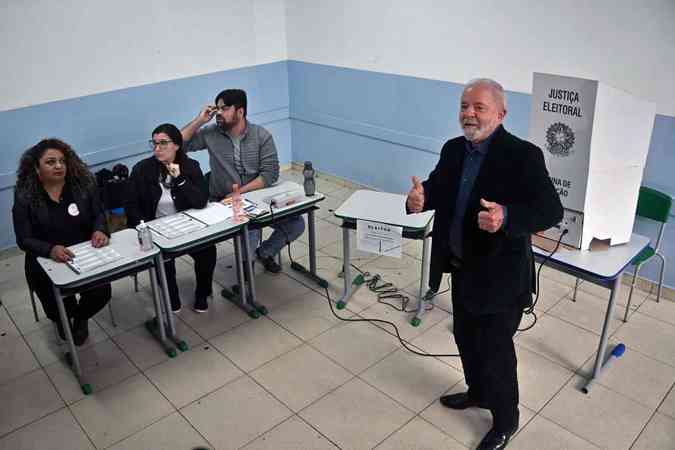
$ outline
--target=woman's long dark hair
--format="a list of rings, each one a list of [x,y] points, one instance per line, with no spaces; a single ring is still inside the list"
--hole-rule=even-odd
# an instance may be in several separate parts
[[[173,143],[178,146],[174,161],[177,164],[181,164],[186,156],[186,155],[183,149],[183,140],[181,132],[175,125],[169,123],[165,123],[158,126],[152,131],[151,136],[161,133],[166,134]],[[160,164],[160,173],[161,179],[166,179],[168,172],[164,164]]]
[[[52,149],[60,151],[64,156],[66,164],[66,171],[65,182],[75,194],[82,194],[91,192],[95,186],[94,177],[70,145],[56,138],[44,139],[24,152],[20,160],[16,175],[16,193],[35,203],[40,203],[42,198],[40,194],[42,189],[42,183],[39,178],[36,170],[39,166],[39,160],[47,150]]]

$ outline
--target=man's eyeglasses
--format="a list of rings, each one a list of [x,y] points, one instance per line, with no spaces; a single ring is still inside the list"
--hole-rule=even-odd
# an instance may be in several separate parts
[[[159,140],[161,141],[148,140],[148,145],[151,150],[154,150],[156,146],[158,146],[163,149],[167,147],[167,145],[173,142],[169,140]]]
[[[212,111],[215,113],[222,113],[230,108],[235,105],[222,105],[220,106],[214,106],[212,107]]]

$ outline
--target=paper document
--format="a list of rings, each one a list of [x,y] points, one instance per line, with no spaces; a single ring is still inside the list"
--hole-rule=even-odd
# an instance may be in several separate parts
[[[184,211],[184,213],[201,222],[207,225],[211,225],[222,222],[232,217],[232,209],[230,205],[225,205],[220,202],[210,202],[205,208],[199,209],[192,209]]]
[[[357,220],[357,249],[361,251],[400,258],[402,250],[402,227],[394,226],[376,222],[361,220]]]
[[[72,270],[78,274],[86,273],[96,268],[118,261],[122,257],[119,253],[109,246],[98,248],[93,248],[90,242],[85,242],[67,248],[75,254],[73,259],[66,263]]]
[[[182,213],[172,215],[160,218],[153,221],[147,224],[153,232],[158,233],[169,239],[176,238],[188,234],[206,227],[205,224],[189,216]]]

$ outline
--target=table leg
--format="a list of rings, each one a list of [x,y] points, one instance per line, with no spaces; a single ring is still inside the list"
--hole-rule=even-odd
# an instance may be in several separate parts
[[[251,306],[261,314],[266,315],[268,312],[267,308],[263,305],[257,302],[255,287],[255,276],[252,263],[249,257],[244,260],[244,269],[247,275],[248,275],[249,283],[248,287],[250,290],[249,302]],[[250,254],[249,249],[248,228],[247,224],[242,228],[241,239],[244,254]]]
[[[603,365],[605,357],[609,332],[611,320],[613,316],[614,307],[617,293],[619,288],[619,281],[621,277],[621,273],[613,282],[610,291],[610,296],[603,325],[602,332],[594,366],[592,377],[586,385],[582,389],[583,393],[588,393],[593,383],[598,380],[602,373]]]
[[[344,290],[342,296],[336,301],[336,307],[340,310],[345,308],[348,301],[351,296],[352,292],[351,266],[350,259],[350,236],[349,229],[345,227],[342,228],[343,234],[343,276]]]
[[[311,209],[307,212],[308,218],[308,233],[309,255],[309,263],[310,267],[308,271],[303,265],[296,262],[291,262],[291,268],[303,274],[318,284],[321,288],[327,288],[329,283],[318,275],[316,265],[316,243],[315,220],[315,214],[313,209]]]
[[[246,262],[247,273],[249,278],[248,288],[254,286],[254,276],[248,250],[248,229],[245,225],[241,231],[233,240],[235,257],[235,266],[238,292],[234,292],[234,286],[233,289],[223,288],[222,293],[223,297],[230,301],[242,309],[252,318],[259,318],[260,312],[249,299],[247,284],[244,275],[244,266],[242,253],[247,255]],[[254,288],[250,291],[253,295]]]
[[[423,249],[421,275],[417,307],[415,315],[410,322],[412,326],[420,326],[422,317],[426,311],[427,304],[433,304],[433,299],[436,293],[429,286],[429,270],[430,248],[431,242],[429,237],[425,237],[423,240]]]
[[[162,305],[163,301],[163,295],[160,295],[160,290],[155,271],[155,267],[153,266],[148,271],[155,310],[156,317],[145,322],[146,329],[158,339],[163,347],[168,356],[172,358],[176,356],[176,350],[169,342],[167,338],[165,326],[166,321],[165,320],[166,314],[173,314],[170,310],[165,311]],[[187,350],[187,345],[186,347],[180,349],[184,351]]]
[[[168,287],[164,265],[164,260],[160,252],[155,259],[155,265],[157,269],[157,273],[159,280],[159,286],[161,289],[163,300],[163,305],[165,310],[165,314],[167,329],[167,336],[172,341],[183,351],[187,350],[187,343],[177,336],[175,321],[171,307],[170,299],[168,291]]]
[[[73,338],[66,311],[60,291],[56,286],[52,286],[59,313],[59,315],[65,334],[69,350],[66,354],[66,359],[71,365],[77,378],[83,392],[86,396],[92,392],[92,386],[85,381],[82,371],[76,347]]]

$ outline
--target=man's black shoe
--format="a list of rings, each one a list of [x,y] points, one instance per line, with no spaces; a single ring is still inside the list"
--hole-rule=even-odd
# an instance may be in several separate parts
[[[81,320],[75,319],[73,323],[72,331],[73,335],[73,339],[76,346],[80,346],[84,344],[89,337],[88,320]]]
[[[261,256],[259,250],[261,249],[256,249],[256,253],[257,257],[261,260],[265,270],[271,273],[276,274],[280,273],[282,269],[280,265],[276,262],[274,257],[270,256],[265,257]]]
[[[517,430],[518,426],[516,425],[515,427],[506,431],[500,431],[494,428],[491,429],[484,437],[481,441],[476,450],[497,450],[506,448],[507,445],[510,439]]]
[[[203,313],[208,311],[208,304],[207,297],[197,297],[195,300],[193,307],[193,310],[198,313]]]
[[[444,406],[451,409],[461,410],[473,407],[476,407],[485,409],[489,409],[487,405],[482,402],[477,401],[469,397],[468,393],[460,393],[442,396],[440,399],[440,403]]]

